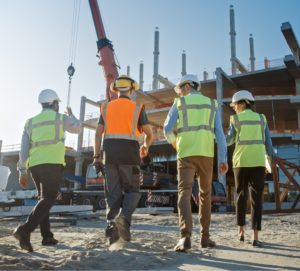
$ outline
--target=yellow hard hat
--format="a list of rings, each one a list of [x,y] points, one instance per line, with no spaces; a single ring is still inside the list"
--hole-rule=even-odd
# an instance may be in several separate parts
[[[115,81],[111,83],[110,88],[112,92],[121,91],[127,91],[131,89],[135,91],[137,91],[139,88],[139,86],[137,82],[131,78],[126,75],[120,75]]]

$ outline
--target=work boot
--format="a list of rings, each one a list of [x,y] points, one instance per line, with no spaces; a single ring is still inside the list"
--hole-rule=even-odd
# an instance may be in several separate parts
[[[47,238],[43,238],[42,243],[43,246],[49,246],[56,245],[58,243],[58,239],[57,241],[54,237],[51,237]]]
[[[207,237],[208,238],[202,238],[201,241],[201,247],[204,248],[210,247],[211,248],[216,246],[216,243],[214,241]]]
[[[130,227],[130,223],[126,220],[124,216],[118,216],[116,219],[116,225],[119,232],[120,237],[122,237],[122,239],[126,241],[130,241],[131,240]]]
[[[117,229],[115,222],[110,222],[107,226],[105,231],[105,235],[108,239],[109,243],[109,245],[111,245],[117,241],[118,241],[119,237],[118,227]]]
[[[185,252],[189,249],[191,249],[191,241],[190,237],[184,237],[180,239],[177,244],[174,248],[175,251],[178,252]]]
[[[30,242],[30,233],[27,232],[22,229],[22,226],[18,226],[13,232],[13,236],[18,240],[19,240],[19,244],[21,248],[28,251],[29,252],[33,252],[33,248]]]

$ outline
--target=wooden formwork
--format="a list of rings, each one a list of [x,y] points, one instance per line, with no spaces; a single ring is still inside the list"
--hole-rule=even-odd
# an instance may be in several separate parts
[[[275,158],[272,164],[272,168],[274,184],[275,199],[276,209],[272,211],[281,212],[300,212],[300,209],[295,208],[300,199],[300,186],[297,181],[294,177],[296,173],[300,174],[300,166],[297,165],[280,158]],[[282,203],[288,194],[289,191],[294,191],[298,192],[291,207],[288,209],[282,209],[281,206]],[[279,176],[278,172],[280,168],[287,179],[283,180],[284,181],[279,180]]]

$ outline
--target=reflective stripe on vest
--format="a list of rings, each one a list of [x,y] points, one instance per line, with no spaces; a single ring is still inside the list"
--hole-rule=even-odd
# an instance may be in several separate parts
[[[214,115],[216,111],[216,106],[214,102],[214,100],[210,99],[211,105],[205,104],[191,104],[187,105],[185,100],[184,97],[180,97],[181,104],[182,105],[177,108],[182,111],[183,125],[183,127],[178,128],[177,131],[179,133],[190,131],[206,130],[214,132],[214,127],[212,127],[212,124],[214,119]],[[211,109],[209,121],[209,125],[207,125],[189,126],[188,121],[187,110],[191,109]]]
[[[139,132],[137,129],[138,121],[141,109],[142,109],[142,105],[135,103],[135,107],[134,109],[132,121],[131,126],[131,132],[127,133],[117,133],[109,134],[105,132],[104,135],[104,139],[122,139],[133,140],[137,141],[138,139]],[[104,122],[104,126],[107,126],[107,114],[108,106],[109,106],[108,102],[105,102],[103,105],[102,110],[102,114]],[[134,101],[129,100],[132,102]]]
[[[249,109],[247,109],[242,112],[236,115],[232,116],[230,121],[234,127],[236,131],[236,137],[235,139],[236,143],[233,155],[233,168],[246,167],[265,167],[265,134],[266,120],[264,115],[256,113]]]
[[[63,126],[63,118],[62,120],[63,115],[56,113],[56,115],[55,120],[49,120],[40,122],[33,124],[32,123],[33,118],[29,119],[27,129],[31,139],[31,137],[33,129],[40,128],[40,127],[54,125],[55,127],[55,134],[54,139],[50,140],[45,140],[35,141],[35,142],[31,140],[31,148],[34,148],[39,146],[46,145],[55,144],[59,142],[64,142],[64,137],[60,138],[60,129],[62,124]]]
[[[175,102],[178,111],[177,130],[177,138],[176,143],[177,157],[181,158],[193,156],[199,156],[214,157],[214,122],[217,109],[217,102],[214,100],[202,95],[201,93],[190,93],[192,94],[180,98],[176,98]]]
[[[260,144],[264,144],[265,142],[265,135],[264,131],[265,127],[265,122],[263,116],[260,114],[259,113],[260,121],[256,120],[243,120],[241,122],[238,118],[238,114],[233,116],[236,127],[238,131],[237,144],[240,145],[247,145]],[[262,138],[261,140],[241,140],[240,137],[240,133],[241,125],[260,125],[261,128]]]

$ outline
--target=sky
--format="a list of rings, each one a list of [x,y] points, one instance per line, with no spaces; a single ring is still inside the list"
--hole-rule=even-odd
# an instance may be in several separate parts
[[[99,5],[107,37],[112,41],[117,59],[121,68],[118,74],[126,74],[128,65],[130,68],[130,76],[138,81],[140,61],[144,62],[144,91],[149,90],[152,82],[154,41],[154,31],[157,26],[160,34],[159,55],[159,74],[176,83],[181,77],[181,54],[185,49],[187,57],[187,73],[198,74],[199,80],[203,79],[202,73],[205,69],[211,76],[217,67],[222,67],[225,72],[230,73],[230,65],[229,7],[233,4],[235,13],[236,41],[237,56],[245,66],[249,66],[249,34],[253,34],[255,55],[257,66],[261,66],[265,57],[269,59],[279,59],[291,53],[280,29],[282,22],[290,22],[296,35],[300,41],[300,0],[147,0],[98,0]],[[64,112],[67,103],[68,83],[67,67],[70,63],[70,44],[72,36],[72,24],[74,0],[0,0],[0,125],[0,138],[5,146],[20,143],[25,120],[41,112],[41,108],[37,101],[39,92],[46,88],[54,89],[61,99],[60,112]],[[105,82],[102,67],[98,65],[96,41],[96,34],[88,1],[80,0],[80,8],[78,25],[76,53],[74,59],[75,73],[73,77],[70,104],[75,115],[79,118],[80,97],[85,96],[92,100],[97,101],[105,97]],[[88,106],[86,110],[86,116],[91,115],[97,116],[99,111],[96,107]],[[85,131],[84,146],[93,141],[92,132]],[[67,145],[76,148],[76,137],[67,135]]]

